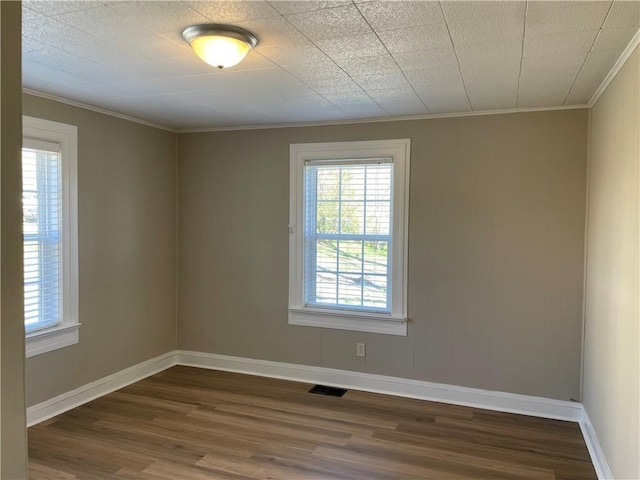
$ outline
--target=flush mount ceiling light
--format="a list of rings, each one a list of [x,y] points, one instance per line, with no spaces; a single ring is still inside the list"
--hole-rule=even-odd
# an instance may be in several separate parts
[[[219,24],[204,24],[188,27],[183,31],[182,36],[192,47],[198,56],[205,62],[220,69],[230,67],[239,63],[258,42],[257,37],[248,31],[238,27]]]

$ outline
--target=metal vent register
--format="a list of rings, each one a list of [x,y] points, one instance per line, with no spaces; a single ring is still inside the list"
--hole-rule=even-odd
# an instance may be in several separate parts
[[[314,385],[308,392],[311,393],[329,396],[341,397],[348,391],[345,389],[321,385]]]

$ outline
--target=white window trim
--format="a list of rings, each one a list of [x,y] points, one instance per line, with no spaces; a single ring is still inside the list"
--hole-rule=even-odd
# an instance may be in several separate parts
[[[410,139],[391,140],[297,144],[290,145],[290,176],[289,267],[289,298],[288,321],[290,325],[296,325],[407,336],[407,282],[408,238]],[[305,306],[303,287],[304,266],[303,255],[303,229],[297,227],[303,225],[303,205],[304,163],[310,160],[359,159],[392,158],[394,165],[394,191],[392,273],[392,309],[390,314],[364,312],[336,309],[309,308]]]
[[[26,358],[31,357],[75,344],[79,343],[78,298],[78,263],[77,164],[78,155],[77,138],[77,127],[70,125],[27,116],[23,116],[23,138],[37,141],[52,142],[60,145],[61,155],[62,206],[64,211],[62,231],[62,318],[59,324],[50,328],[29,332],[26,336]]]

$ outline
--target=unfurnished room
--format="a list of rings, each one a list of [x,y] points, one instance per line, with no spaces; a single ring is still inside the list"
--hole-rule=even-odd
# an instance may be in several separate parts
[[[259,0],[253,1],[90,1],[26,0],[0,2],[0,472],[1,480],[253,480],[257,479],[454,480],[488,479],[559,480],[640,479],[640,1]]]

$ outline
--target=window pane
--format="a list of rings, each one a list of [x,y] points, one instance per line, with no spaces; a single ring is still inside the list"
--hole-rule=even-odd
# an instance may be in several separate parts
[[[340,204],[336,201],[323,201],[317,203],[317,233],[338,233],[339,229],[340,209]]]
[[[357,275],[341,274],[339,280],[339,285],[338,304],[348,306],[362,306],[362,275]]]
[[[379,308],[384,308],[388,303],[387,280],[387,275],[365,275],[364,278],[363,305],[368,307]]]
[[[341,176],[341,199],[344,201],[363,201],[365,196],[365,170],[364,166],[340,166]]]
[[[339,267],[340,273],[356,272],[358,273],[362,273],[362,253],[363,241],[340,241],[339,258]]]
[[[370,201],[366,203],[366,233],[372,235],[390,235],[391,206],[389,201],[384,202],[378,201]]]
[[[359,234],[363,233],[364,219],[364,202],[347,202],[343,201],[341,204],[340,221],[340,234]]]
[[[59,324],[60,300],[61,249],[60,245],[61,197],[60,168],[60,156],[58,152],[24,148],[22,153],[23,187],[24,281],[25,325],[27,332]]]
[[[337,275],[332,273],[318,272],[316,276],[316,303],[322,303],[335,305],[337,300]]]
[[[313,169],[313,171],[317,173],[316,182],[317,180],[317,201],[338,201],[340,196],[340,170],[335,168],[325,168],[323,169]]]
[[[318,271],[329,271],[335,273],[337,271],[338,259],[337,261],[338,254],[337,245],[337,241],[319,240],[317,243],[316,259]]]
[[[387,275],[388,271],[388,254],[389,242],[385,241],[381,241],[377,242],[364,242],[363,273]]]
[[[367,165],[367,200],[384,200],[389,201],[392,197],[392,175],[393,171],[388,164],[383,165]]]

